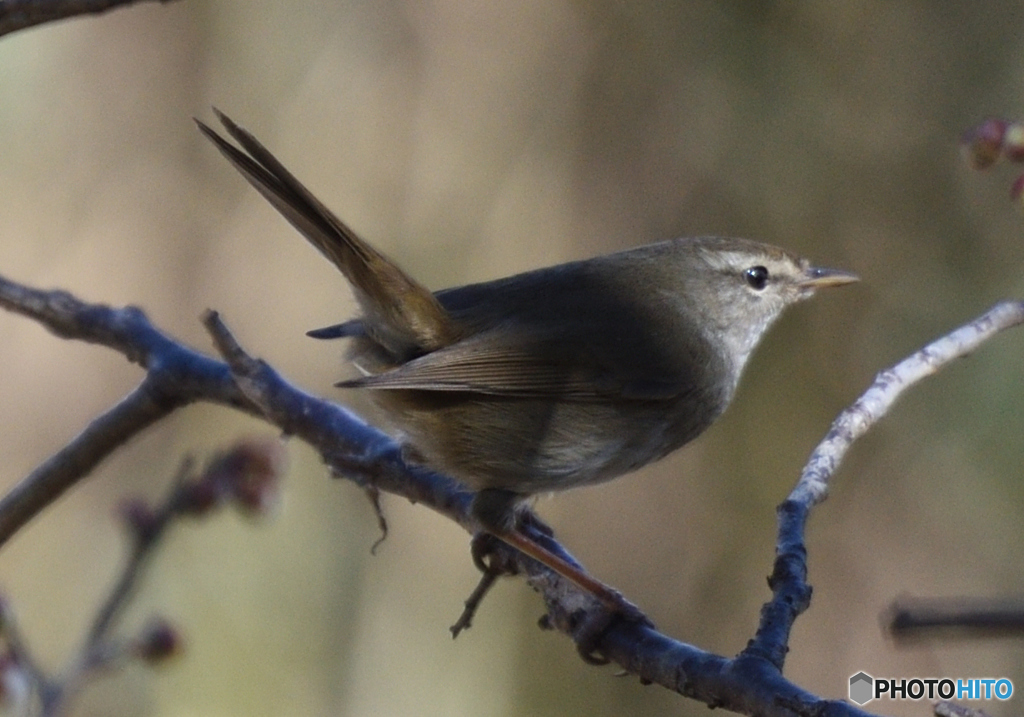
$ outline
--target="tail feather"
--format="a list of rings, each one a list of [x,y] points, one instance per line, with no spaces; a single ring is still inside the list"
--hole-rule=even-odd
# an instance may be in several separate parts
[[[226,131],[245,151],[240,150],[199,120],[195,120],[200,130],[244,177],[305,237],[340,270],[352,285],[365,316],[364,327],[370,337],[396,356],[431,352],[451,343],[458,337],[454,322],[432,293],[406,274],[392,261],[363,240],[328,209],[300,182],[252,135],[225,115],[215,110]]]

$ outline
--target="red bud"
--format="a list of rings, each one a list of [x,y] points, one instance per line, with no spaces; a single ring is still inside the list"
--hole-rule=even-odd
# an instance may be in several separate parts
[[[1007,127],[1006,121],[995,118],[989,118],[980,124],[966,131],[961,139],[961,147],[965,157],[972,167],[980,170],[991,166],[999,159],[1002,149]]]

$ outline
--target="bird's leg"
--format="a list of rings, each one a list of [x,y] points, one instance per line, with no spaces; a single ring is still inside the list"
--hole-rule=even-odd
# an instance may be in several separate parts
[[[649,619],[619,592],[590,575],[579,566],[542,545],[541,541],[550,537],[550,530],[535,520],[521,521],[518,508],[522,501],[522,496],[511,492],[497,489],[485,489],[478,492],[473,501],[472,512],[488,533],[537,561],[592,595],[608,609],[603,615],[587,616],[576,630],[576,640],[582,656],[590,662],[602,662],[593,655],[604,632],[615,619],[624,619],[650,625]],[[473,543],[474,562],[486,572],[493,572],[494,568],[483,560],[483,556],[490,552],[487,542],[478,536]],[[527,534],[527,530],[537,534],[540,540]]]

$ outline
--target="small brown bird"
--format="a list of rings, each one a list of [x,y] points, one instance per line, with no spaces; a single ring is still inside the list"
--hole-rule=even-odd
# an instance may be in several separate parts
[[[516,529],[516,507],[526,496],[609,480],[665,456],[703,432],[729,405],[749,355],[785,307],[811,296],[816,289],[857,281],[849,272],[817,268],[781,249],[748,240],[711,237],[677,239],[495,280],[431,293],[357,235],[323,205],[249,133],[218,112],[226,130],[246,152],[242,152],[197,119],[200,130],[277,210],[338,268],[352,285],[363,316],[310,334],[320,338],[349,337],[349,356],[364,375],[337,385],[369,390],[425,464],[451,475],[477,492],[473,512],[487,531],[542,561],[615,607],[623,604],[618,594],[544,549]]]

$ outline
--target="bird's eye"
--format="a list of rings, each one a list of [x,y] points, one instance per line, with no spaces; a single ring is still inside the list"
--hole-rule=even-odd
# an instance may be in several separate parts
[[[769,279],[769,272],[766,267],[758,265],[747,269],[744,273],[745,278],[749,286],[755,290],[760,291],[766,287]]]

